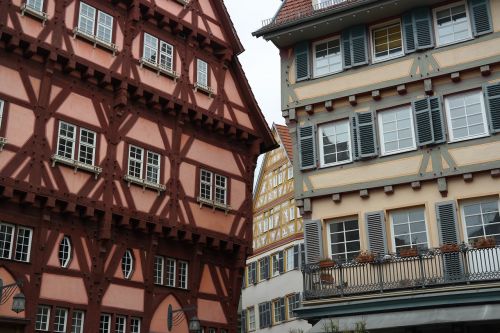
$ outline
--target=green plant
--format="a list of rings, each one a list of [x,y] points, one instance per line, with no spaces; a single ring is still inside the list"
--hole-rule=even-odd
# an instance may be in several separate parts
[[[341,330],[339,327],[338,323],[334,322],[331,318],[329,321],[324,323],[323,326],[324,333],[369,333],[369,332],[366,328],[366,322],[362,321],[355,323],[354,330]]]

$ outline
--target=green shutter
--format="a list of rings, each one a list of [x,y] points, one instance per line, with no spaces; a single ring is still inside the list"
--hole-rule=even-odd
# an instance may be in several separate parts
[[[314,126],[310,125],[308,126],[300,127],[298,131],[298,135],[300,162],[301,168],[302,170],[314,168],[316,167],[316,154],[315,137],[315,133]]]
[[[308,42],[303,42],[296,45],[295,48],[296,73],[296,81],[306,80],[310,78],[309,52],[309,46]]]
[[[454,202],[444,202],[436,204],[436,213],[441,244],[459,244],[456,211]],[[443,255],[443,262],[445,277],[446,280],[458,280],[462,278],[462,264],[460,256],[460,253],[447,253]]]
[[[363,25],[353,27],[342,32],[343,55],[344,59],[344,68],[348,68],[353,67],[360,66],[368,63],[368,51],[367,42],[366,27]]]
[[[299,261],[300,255],[299,257],[300,251],[300,246],[298,245],[294,245],[294,250],[293,254],[294,258],[294,269],[298,269],[299,267]]]
[[[372,253],[382,255],[387,253],[387,246],[385,228],[385,218],[383,210],[378,212],[374,212],[366,213],[365,218],[368,234],[369,248]]]
[[[247,331],[246,310],[247,311],[246,309],[242,309],[241,312],[241,333],[246,333]]]
[[[280,251],[278,254],[278,270],[280,274],[284,273],[284,255],[283,251]]]
[[[374,116],[372,112],[367,112],[363,113],[356,113],[357,121],[357,136],[359,148],[359,158],[368,158],[377,156],[376,132],[375,127]]]
[[[489,33],[493,31],[492,25],[492,21],[490,7],[490,0],[469,0],[469,6],[471,14],[471,20],[474,36],[478,36]],[[494,0],[492,1],[498,1]]]
[[[305,254],[306,262],[310,264],[318,262],[322,257],[323,250],[322,241],[322,226],[320,220],[305,220],[303,228],[304,228],[304,238],[305,248],[306,256]]]
[[[486,102],[491,132],[496,133],[500,132],[500,82],[495,84],[487,85],[484,88],[486,98]]]
[[[352,148],[353,160],[359,160],[359,144],[357,130],[357,117],[352,115],[351,120],[352,131],[351,129],[352,136]]]
[[[434,144],[442,143],[446,142],[446,140],[444,120],[441,108],[441,99],[438,97],[429,98],[430,109],[432,122],[432,126],[434,137]]]
[[[403,33],[405,52],[406,54],[411,53],[416,51],[415,36],[414,29],[413,16],[411,12],[403,14],[402,19],[402,23]]]
[[[352,66],[352,55],[351,57],[352,52],[351,41],[351,37],[350,30],[344,30],[346,31],[342,31],[342,42],[343,62],[343,67],[344,69],[351,68]]]
[[[414,32],[416,40],[417,49],[423,49],[432,48],[434,45],[434,40],[432,28],[432,18],[430,8],[418,8],[412,11],[414,27]]]
[[[418,146],[423,146],[434,143],[434,137],[432,125],[432,119],[429,100],[428,98],[425,98],[415,101],[412,103],[415,116],[415,122],[417,142]]]

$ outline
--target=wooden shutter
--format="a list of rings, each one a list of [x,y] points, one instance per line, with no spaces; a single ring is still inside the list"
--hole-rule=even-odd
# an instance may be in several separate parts
[[[278,254],[278,269],[280,274],[284,273],[284,252],[282,251],[281,250]]]
[[[418,8],[412,11],[415,33],[414,31],[416,41],[417,49],[423,49],[432,48],[434,45],[434,40],[432,28],[432,18],[430,8]]]
[[[352,138],[352,152],[353,160],[359,160],[359,144],[357,130],[357,117],[352,115],[351,120],[351,124],[352,130],[351,128]]]
[[[372,112],[365,112],[363,113],[356,113],[357,132],[358,146],[359,146],[358,150],[359,158],[368,158],[377,156],[376,132],[375,128],[374,115]]]
[[[247,326],[246,313],[246,309],[242,309],[241,314],[241,333],[246,333],[247,331]]]
[[[368,51],[366,29],[364,25],[353,27],[342,32],[343,55],[344,59],[344,68],[348,68],[363,65],[368,63]]]
[[[270,275],[270,257],[268,256],[267,255],[264,259],[265,275],[264,279],[269,279]]]
[[[446,142],[445,128],[443,116],[441,106],[441,99],[438,97],[430,97],[429,100],[430,110],[431,114],[432,126],[434,137],[434,144],[442,143]]]
[[[294,254],[293,252],[294,260],[294,264],[293,269],[295,269],[299,268],[299,260],[300,246],[298,245],[294,245]]]
[[[251,265],[251,270],[252,284],[256,284],[257,282],[257,262],[252,262]]]
[[[413,16],[411,12],[403,14],[402,19],[402,26],[404,42],[405,52],[406,54],[411,53],[416,51],[415,37],[415,33],[414,31],[415,29],[413,20]]]
[[[300,164],[302,170],[314,168],[316,167],[316,155],[315,134],[314,125],[308,125],[310,126],[299,127],[298,133],[299,137],[298,140],[299,144]]]
[[[281,298],[279,299],[280,305],[280,314],[282,321],[285,321],[285,298]]]
[[[351,68],[352,66],[352,56],[351,37],[350,30],[344,30],[346,31],[342,31],[341,37],[342,41],[343,63],[343,67],[344,69]]]
[[[491,132],[496,133],[500,132],[500,82],[495,84],[487,85],[484,88],[486,98],[486,102]]]
[[[296,81],[306,80],[310,78],[309,52],[309,42],[303,42],[296,45],[295,48],[296,73]]]
[[[381,255],[387,253],[387,247],[385,227],[385,218],[383,210],[378,212],[371,212],[365,214],[365,218],[368,234],[369,248],[372,253]]]
[[[456,211],[454,202],[443,202],[436,204],[436,213],[441,244],[458,244],[459,242],[457,226],[457,222]],[[462,264],[460,256],[460,253],[448,253],[443,255],[444,262],[443,262],[445,277],[446,280],[458,280],[462,278]]]
[[[474,36],[478,36],[489,33],[493,31],[492,24],[492,18],[490,8],[490,0],[469,0],[469,5],[471,16],[472,29]]]
[[[429,100],[428,98],[425,98],[412,102],[413,110],[414,110],[417,142],[418,146],[424,146],[430,144],[434,142],[434,137],[432,125],[432,119]]]
[[[322,257],[323,252],[322,239],[322,226],[320,220],[304,220],[304,236],[306,264],[307,263],[309,264],[318,262]]]

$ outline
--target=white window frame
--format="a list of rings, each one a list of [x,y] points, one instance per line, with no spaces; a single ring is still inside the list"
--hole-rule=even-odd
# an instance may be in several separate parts
[[[115,318],[115,333],[125,333],[127,324],[127,317],[126,317],[122,315],[117,315]]]
[[[141,331],[141,319],[137,317],[131,317],[130,320],[130,333],[140,333]]]
[[[281,254],[282,265],[284,265],[284,258],[283,251],[279,251],[274,253],[270,256],[271,268],[271,277],[275,277],[280,275],[281,274],[279,269],[280,257],[280,252]],[[277,265],[275,266],[275,257]]]
[[[56,149],[56,155],[66,158],[70,158],[71,160],[75,160],[76,140],[77,126],[61,120],[62,121],[59,121],[58,133],[58,137]],[[67,141],[71,143],[71,157],[68,157],[61,154],[59,148],[61,139],[65,139]],[[62,125],[66,125],[69,128],[73,128],[73,137],[68,136],[64,135],[61,134],[61,129]]]
[[[114,16],[102,11],[95,7],[90,5],[84,1],[80,1],[78,15],[78,21],[77,25],[78,31],[89,36],[93,37],[106,44],[112,45],[113,41],[114,21]],[[88,16],[84,18],[92,22],[92,33],[90,33],[81,29],[82,10],[83,6],[87,6],[93,9],[94,13],[93,18]],[[110,40],[107,40],[98,35],[99,26],[101,26],[105,29],[111,30],[110,33]],[[111,18],[111,25],[110,27],[99,22],[100,15],[104,15]]]
[[[0,249],[0,259],[4,259],[13,260],[19,262],[30,262],[32,241],[33,235],[33,229],[29,228],[0,221],[0,226],[2,227],[11,228],[12,231],[10,235],[10,239],[9,243],[10,243],[8,250],[8,256],[4,256],[3,253],[4,249]],[[18,252],[19,230],[29,231],[29,236],[28,240],[27,251],[26,253],[22,252]],[[26,254],[26,260],[18,259],[19,255],[23,255]]]
[[[255,306],[250,306],[252,307],[247,308],[247,315],[248,321],[247,330],[250,331],[256,331]],[[246,323],[245,324],[246,326]]]
[[[72,322],[71,333],[83,333],[85,317],[85,312],[80,310],[74,310],[72,314]]]
[[[460,93],[452,94],[444,96],[444,100],[447,123],[449,135],[449,143],[464,141],[479,138],[485,137],[490,135],[489,129],[488,116],[487,118],[484,96],[481,90],[474,90]],[[449,104],[449,99],[456,96],[460,96],[464,97],[467,95],[471,95],[476,93],[480,98],[482,121],[483,119],[484,133],[460,138],[455,138],[453,132],[452,122]]]
[[[166,41],[162,40],[155,36],[144,31],[143,48],[143,60],[155,65],[169,72],[173,73],[174,67],[174,46]],[[155,57],[154,61],[145,57],[146,52],[146,48],[149,48],[152,54],[154,53]],[[150,38],[155,40],[155,49],[151,46],[146,44],[146,34]],[[162,45],[166,45],[167,52],[162,51]],[[166,58],[165,64],[162,64],[162,56]],[[168,63],[168,59],[170,59],[170,66],[165,65]],[[168,49],[172,52],[169,54]]]
[[[209,88],[209,66],[207,62],[201,59],[197,58],[195,59],[197,60],[196,67],[196,84],[201,87],[207,89]],[[203,75],[205,78],[204,82],[199,79],[203,79]],[[203,71],[201,67],[205,67]]]
[[[154,152],[147,150],[145,160],[146,164],[146,168],[145,179],[150,182],[158,184],[160,183],[161,161],[161,155],[155,152]],[[156,170],[156,179],[153,178],[148,175],[150,167],[152,170]],[[156,156],[157,160],[157,164],[150,162],[150,156],[153,156],[152,157]]]
[[[284,253],[286,253],[286,268],[285,272],[288,272],[294,270],[295,264],[294,252],[294,248],[293,246],[284,250]],[[291,256],[290,254],[291,252]],[[290,261],[291,259],[291,263]]]
[[[166,258],[166,263],[165,267],[167,271],[166,270],[166,274],[165,285],[169,287],[176,287],[176,283],[177,279],[176,275],[177,273],[176,264],[176,260],[172,258]]]
[[[433,9],[433,25],[436,43],[436,47],[440,47],[444,46],[451,45],[469,40],[474,38],[472,33],[471,18],[467,1],[458,1],[439,7]],[[465,5],[466,16],[468,24],[467,25],[469,37],[464,39],[451,42],[447,43],[441,43],[439,39],[437,19],[437,12],[454,7],[458,6],[461,5]]]
[[[158,285],[163,285],[164,283],[165,257],[156,255],[154,259],[154,283]]]
[[[213,196],[212,181],[213,183],[214,173],[205,169],[201,169],[200,172],[200,198],[204,200],[208,200],[211,201]],[[202,189],[203,185],[208,186],[209,190],[209,197],[207,198],[206,196],[202,195]],[[202,175],[205,174],[210,176],[210,181],[203,180],[203,179]]]
[[[82,146],[88,147],[93,150],[92,157],[92,162],[91,166],[95,166],[96,149],[97,141],[97,133],[91,130],[60,120],[57,135],[57,143],[55,155],[64,158],[70,159],[86,165],[90,165],[80,160],[82,152]],[[65,155],[60,154],[59,147],[61,138],[71,142],[71,157],[63,156]],[[94,143],[90,144],[82,141],[82,136],[83,130],[93,135],[93,139]],[[62,125],[73,128],[73,137],[61,135],[61,129]],[[78,146],[78,151],[76,149]]]
[[[326,223],[328,252],[329,258],[333,258],[332,248],[331,233],[331,224],[343,223],[344,225],[343,236],[344,234],[344,239],[343,243],[345,248],[345,252],[339,253],[334,254],[338,256],[341,255],[343,260],[348,260],[347,256],[352,253],[360,252],[362,243],[360,226],[360,222],[358,217],[342,218],[330,220]],[[358,228],[356,229],[349,230],[346,232],[351,232],[357,230],[358,232],[358,240],[360,249],[357,251],[347,251],[347,243],[353,243],[356,241],[348,241],[346,237],[345,222],[356,221]],[[334,244],[342,244],[338,242]]]
[[[0,100],[0,130],[2,127],[3,115],[4,111],[5,101],[1,99]]]
[[[219,204],[226,205],[227,203],[228,182],[228,177],[217,174],[214,174],[215,177],[213,181],[215,186],[214,189],[214,198],[215,202]],[[223,195],[223,201],[219,201],[217,198],[217,190],[222,191]],[[224,186],[222,186],[218,184],[218,179],[220,179],[224,181]]]
[[[332,122],[324,123],[318,126],[318,132],[320,163],[321,168],[341,165],[345,164],[352,163],[353,159],[353,155],[351,131],[351,125],[349,119],[342,119]],[[346,123],[347,127],[348,147],[349,159],[339,162],[328,163],[324,163],[323,137],[323,132],[325,127],[334,126],[342,123]]]
[[[134,269],[134,256],[132,250],[128,249],[124,252],[124,254],[121,261],[122,268],[122,272],[125,279],[130,279],[132,276]]]
[[[426,237],[427,241],[427,248],[430,248],[431,244],[429,236],[429,232],[428,221],[427,211],[425,206],[420,207],[411,207],[403,209],[400,209],[390,212],[389,216],[390,220],[391,234],[391,240],[392,248],[395,252],[397,251],[395,239],[396,235],[395,236],[394,226],[393,213],[408,213],[411,211],[423,210]],[[404,245],[406,246],[415,247],[419,246],[417,244],[413,244],[413,242],[411,239],[411,230],[409,230],[410,234],[410,245]],[[422,232],[417,232],[420,233]]]
[[[312,48],[313,70],[313,77],[315,78],[319,78],[331,75],[345,71],[344,70],[343,49],[342,41],[340,35],[338,35],[333,37],[319,41],[313,43]],[[339,42],[339,53],[341,65],[341,69],[340,70],[318,75],[317,73],[316,64],[317,60],[316,59],[316,49],[317,45],[324,44],[334,40],[338,40]]]
[[[95,34],[96,38],[108,44],[111,44],[113,39],[113,31],[114,17],[111,15],[104,12],[100,10],[97,10],[96,24],[95,29]],[[105,34],[102,37],[100,33],[99,34],[99,30],[100,26],[104,31],[109,31],[109,40],[104,38]],[[109,26],[100,22],[102,17],[105,21],[107,19],[111,19],[111,25]]]
[[[371,26],[369,30],[370,36],[371,49],[372,63],[377,63],[382,62],[401,57],[405,56],[404,46],[403,27],[400,19],[397,19],[385,22]],[[376,58],[374,31],[395,26],[393,25],[399,24],[400,28],[401,40],[401,52],[393,54],[388,54],[387,56],[377,57]]]
[[[128,167],[127,174],[132,177],[143,179],[144,161],[145,151],[146,150],[142,148],[131,144],[130,146],[129,144],[128,161]],[[135,163],[139,164],[140,176],[138,177],[134,174],[131,173],[131,161],[135,162]],[[132,150],[132,149],[136,149],[136,150],[141,152],[141,157],[140,159],[131,156]]]
[[[405,105],[403,106],[399,106],[388,109],[382,110],[377,112],[378,132],[380,140],[380,147],[382,156],[388,156],[405,152],[412,151],[417,149],[415,127],[414,122],[413,111],[410,105]],[[386,151],[385,142],[384,126],[382,118],[383,113],[396,112],[401,110],[407,110],[409,115],[410,125],[410,129],[412,136],[412,145],[409,147],[390,151]],[[400,131],[397,127],[396,132]],[[398,143],[399,141],[399,133],[398,135]]]
[[[90,165],[95,165],[96,146],[97,140],[97,136],[96,132],[89,130],[85,128],[79,127],[80,131],[79,130],[80,134],[78,142],[78,161],[85,164],[89,164],[87,163],[82,161],[82,147],[88,147],[86,148],[92,149],[93,153],[92,154],[92,160]],[[91,144],[82,140],[83,134],[84,131],[88,133],[93,135],[93,144]],[[87,159],[84,156],[83,159]]]
[[[50,317],[51,308],[48,306],[42,305],[37,306],[37,311],[35,319],[35,330],[40,331],[48,331],[49,329]],[[44,312],[40,313],[41,309]]]
[[[64,235],[60,242],[58,251],[59,261],[60,264],[62,268],[67,268],[69,265],[71,261],[72,253],[72,246],[70,238],[68,236]],[[61,246],[63,246],[68,249],[65,251],[61,251]],[[66,258],[63,257],[64,254],[66,254]],[[64,242],[65,244],[62,243]]]
[[[67,329],[68,310],[64,308],[62,308],[56,307],[55,311],[54,320],[54,332],[57,333],[65,333]]]
[[[26,5],[32,9],[36,11],[41,13],[43,12],[44,0],[26,0]],[[36,6],[37,2],[39,3],[39,7]]]
[[[189,266],[187,261],[179,260],[177,262],[178,266],[178,272],[179,276],[178,281],[178,287],[182,289],[188,289],[188,282]]]
[[[112,318],[110,314],[109,314],[104,313],[100,314],[99,333],[110,333],[111,331],[111,318]]]
[[[465,213],[464,206],[471,205],[478,205],[483,203],[494,202],[494,200],[497,204],[497,208],[500,213],[500,201],[498,197],[485,197],[485,198],[470,200],[465,201],[460,203],[460,210],[462,226],[463,236],[464,234],[464,242],[467,243],[469,242],[469,237],[467,231],[466,218]],[[484,235],[484,226],[482,214],[481,215],[481,220],[482,224],[480,225],[483,229],[483,235]],[[495,237],[493,236],[487,235],[483,237]]]

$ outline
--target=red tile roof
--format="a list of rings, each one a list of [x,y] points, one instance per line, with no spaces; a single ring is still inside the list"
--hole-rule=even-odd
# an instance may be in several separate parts
[[[292,164],[293,162],[293,150],[292,141],[287,126],[275,124],[274,125],[282,143],[283,147],[284,147],[289,159]]]

